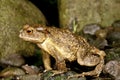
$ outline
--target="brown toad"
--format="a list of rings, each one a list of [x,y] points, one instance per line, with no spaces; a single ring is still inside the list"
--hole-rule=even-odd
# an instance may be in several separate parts
[[[46,70],[50,70],[53,68],[51,68],[49,55],[50,55],[54,58],[55,58],[58,71],[61,72],[67,71],[66,65],[65,62],[67,60],[71,62],[77,60],[78,64],[85,66],[95,66],[95,69],[93,71],[83,72],[82,74],[74,75],[72,75],[76,77],[81,76],[87,76],[85,75],[92,76],[99,76],[100,72],[101,73],[104,63],[104,56],[106,55],[105,52],[98,49],[94,47],[89,45],[88,43],[83,37],[79,36],[76,35],[69,31],[70,30],[56,28],[54,27],[47,27],[44,25],[36,25],[32,26],[28,25],[24,25],[23,29],[20,32],[20,33],[19,37],[26,41],[29,41],[37,44],[39,48],[40,48],[46,53],[43,53],[43,60],[44,66]]]

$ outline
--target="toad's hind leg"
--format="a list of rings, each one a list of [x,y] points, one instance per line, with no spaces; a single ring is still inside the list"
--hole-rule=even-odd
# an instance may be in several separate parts
[[[81,74],[80,75],[81,76],[93,76],[98,77],[100,74],[103,68],[104,62],[104,60],[101,60],[99,64],[96,66],[94,70],[88,72],[84,72]],[[79,75],[78,75],[78,76],[79,76]]]
[[[69,77],[69,78],[72,77],[78,77],[83,76],[81,77],[88,76],[94,76],[98,77],[100,74],[103,68],[104,64],[104,56],[100,56],[100,55],[95,57],[95,55],[91,55],[91,56],[84,57],[84,59],[81,58],[82,55],[79,53],[77,55],[78,59],[77,57],[77,61],[80,65],[89,66],[96,66],[94,70],[87,72],[82,72],[84,73],[74,75]],[[94,61],[95,59],[96,63]],[[91,58],[90,59],[90,57],[91,57]],[[98,60],[98,61],[97,62],[97,60]]]
[[[84,72],[80,74],[76,74],[68,77],[68,80],[73,77],[78,77],[91,76],[98,77],[100,74],[102,70],[104,62],[104,60],[101,60],[99,64],[98,64],[94,70],[88,72]]]

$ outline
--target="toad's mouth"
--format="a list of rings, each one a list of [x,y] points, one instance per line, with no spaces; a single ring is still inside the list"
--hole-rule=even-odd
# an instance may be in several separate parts
[[[19,38],[20,38],[26,41],[30,41],[30,38],[26,37],[21,34],[20,33]]]
[[[29,36],[24,36],[24,34],[19,34],[19,37],[24,40],[27,41],[35,43],[43,43],[41,42],[40,42],[39,38],[35,38],[34,36],[34,38]]]

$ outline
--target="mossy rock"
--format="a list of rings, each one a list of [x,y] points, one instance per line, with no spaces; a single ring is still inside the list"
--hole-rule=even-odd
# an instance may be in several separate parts
[[[46,24],[46,20],[44,16],[39,9],[34,6],[30,1],[26,0],[0,0],[0,59],[3,58],[9,54],[11,54],[18,53],[16,54],[23,53],[25,55],[32,55],[34,53],[35,47],[34,45],[28,42],[26,42],[19,38],[19,32],[21,28],[22,30],[23,25],[26,24],[37,24],[39,23]]]
[[[71,25],[72,23],[73,30],[74,32],[78,32],[81,31],[82,28],[86,25],[95,23],[100,24],[103,26],[110,26],[114,21],[119,20],[120,20],[120,12],[119,8],[120,4],[120,0],[58,0],[59,8],[60,19],[60,23],[61,27],[69,27],[71,30]],[[78,25],[75,25],[76,24]]]

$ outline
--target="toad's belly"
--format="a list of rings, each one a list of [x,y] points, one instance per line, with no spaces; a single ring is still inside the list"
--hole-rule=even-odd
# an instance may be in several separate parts
[[[67,50],[64,46],[60,47],[57,45],[56,45],[49,40],[46,40],[45,42],[40,45],[37,46],[39,46],[47,52],[53,57],[58,59],[59,60],[65,59],[66,60],[73,61],[77,58],[76,57],[73,52],[71,52],[68,48]]]
[[[75,57],[74,52],[71,51],[66,49],[67,48],[60,47],[62,48],[56,48],[59,52],[59,54],[63,57],[65,57],[63,58],[70,61],[74,61],[76,59],[76,55]]]

